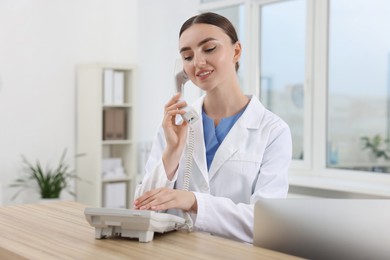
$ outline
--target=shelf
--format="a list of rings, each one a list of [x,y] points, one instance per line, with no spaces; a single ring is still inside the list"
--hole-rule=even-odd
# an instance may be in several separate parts
[[[104,104],[101,106],[104,108],[131,108],[133,105],[130,103],[126,103],[124,104],[114,104],[110,105]]]
[[[76,132],[76,152],[85,156],[76,159],[77,174],[81,181],[77,181],[76,188],[77,200],[82,203],[96,207],[131,207],[135,185],[134,180],[137,169],[137,162],[134,132],[134,122],[135,108],[134,103],[135,73],[135,67],[131,65],[103,63],[90,63],[86,64],[78,64],[76,72],[77,91]],[[115,174],[107,175],[118,170],[125,174],[118,178],[111,178]],[[104,180],[104,176],[110,177]]]
[[[104,145],[126,145],[134,143],[130,140],[103,140],[102,143]]]
[[[128,177],[121,177],[117,178],[103,178],[102,181],[104,183],[119,182],[131,181],[134,178]]]

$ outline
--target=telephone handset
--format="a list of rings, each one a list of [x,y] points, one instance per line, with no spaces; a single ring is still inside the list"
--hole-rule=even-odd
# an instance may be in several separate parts
[[[139,210],[111,208],[85,208],[84,213],[85,217],[91,226],[95,227],[95,238],[100,239],[109,236],[119,236],[133,238],[138,238],[139,242],[148,242],[153,240],[154,232],[162,233],[180,229],[187,229],[192,232],[192,219],[188,212],[183,212],[184,218],[165,213],[160,213],[149,210]],[[189,123],[189,139],[186,151],[186,159],[183,186],[183,190],[189,191],[189,186],[192,164],[192,158],[194,147],[194,132],[192,126],[200,117],[191,106],[187,106],[183,109],[187,112],[181,117]],[[189,80],[183,69],[179,67],[181,62],[176,61],[175,71],[175,75],[177,91],[181,92],[183,97],[184,84]]]
[[[184,100],[184,86],[189,80],[189,79],[183,68],[182,60],[181,59],[177,59],[175,65],[175,75],[176,87],[176,91],[181,93],[181,96],[180,100]],[[187,121],[190,124],[194,124],[199,118],[199,116],[195,110],[191,106],[187,106],[181,109],[187,112],[182,116],[183,120]]]

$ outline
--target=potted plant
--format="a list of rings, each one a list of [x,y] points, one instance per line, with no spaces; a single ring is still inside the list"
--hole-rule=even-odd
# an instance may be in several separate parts
[[[388,153],[389,151],[386,146],[386,143],[389,143],[390,141],[389,139],[383,139],[381,135],[377,134],[376,136],[370,137],[365,136],[360,139],[363,141],[363,150],[366,149],[370,150],[370,152],[374,159],[375,160],[382,158],[386,160],[390,159],[390,157]]]
[[[34,189],[38,191],[40,195],[41,199],[59,199],[62,191],[65,190],[74,197],[75,193],[69,190],[70,182],[71,179],[77,179],[77,176],[75,175],[73,170],[69,170],[69,167],[67,163],[65,163],[65,158],[67,150],[65,149],[60,159],[59,163],[57,167],[53,169],[48,167],[44,170],[41,165],[41,163],[37,160],[35,164],[30,163],[25,156],[22,155],[23,164],[24,168],[24,175],[14,181],[15,182],[9,186],[12,187],[18,187],[22,188],[11,198],[15,199],[20,193],[26,189]]]

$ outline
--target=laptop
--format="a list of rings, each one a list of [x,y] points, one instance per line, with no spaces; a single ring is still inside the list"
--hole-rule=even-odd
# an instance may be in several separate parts
[[[263,199],[255,203],[254,216],[254,245],[265,248],[309,259],[390,259],[390,200],[382,199],[306,199]]]

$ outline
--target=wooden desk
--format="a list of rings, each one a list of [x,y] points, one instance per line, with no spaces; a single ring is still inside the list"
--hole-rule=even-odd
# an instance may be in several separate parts
[[[89,225],[84,216],[84,210],[86,206],[75,202],[58,202],[47,204],[29,204],[5,207],[0,208],[0,259],[127,259],[246,259],[298,259],[288,255],[242,243],[221,238],[198,232],[189,233],[184,231],[177,231],[164,234],[155,234],[154,241],[147,243],[140,243],[136,240],[125,238],[113,238],[98,240],[94,239],[94,228]]]

